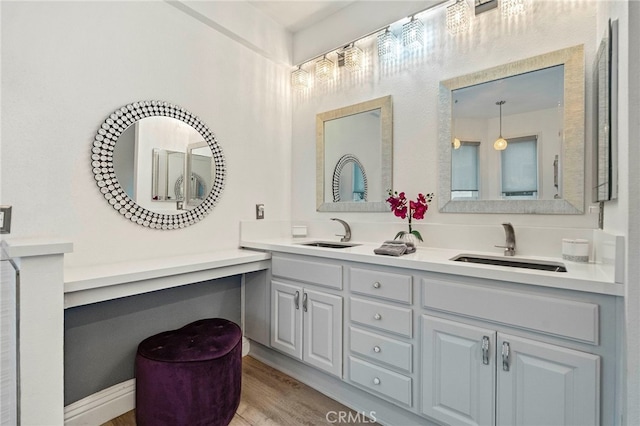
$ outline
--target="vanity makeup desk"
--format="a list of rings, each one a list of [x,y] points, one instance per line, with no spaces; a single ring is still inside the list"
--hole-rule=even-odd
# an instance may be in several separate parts
[[[16,239],[2,242],[2,248],[18,267],[19,314],[18,347],[20,363],[20,418],[22,424],[66,424],[71,414],[64,408],[64,309],[215,279],[245,274],[270,268],[270,253],[233,249],[179,257],[122,263],[64,270],[64,254],[73,251],[73,243],[57,240]]]

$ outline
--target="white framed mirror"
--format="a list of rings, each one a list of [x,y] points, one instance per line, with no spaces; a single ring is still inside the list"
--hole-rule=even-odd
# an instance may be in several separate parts
[[[584,47],[580,45],[556,51],[440,82],[439,101],[439,208],[440,212],[475,213],[579,214],[584,212],[585,140],[585,82]],[[474,140],[478,145],[468,145],[466,155],[478,155],[473,173],[478,173],[477,187],[465,192],[451,185],[466,180],[452,175],[458,167],[454,153],[461,140]],[[501,137],[507,141],[507,147],[518,148],[519,153],[511,152],[507,155],[494,148],[494,142]],[[519,171],[529,170],[528,176],[504,176],[506,170]],[[527,183],[527,188],[512,185],[519,180]],[[514,161],[521,162],[520,166],[512,167]],[[503,161],[509,161],[509,167],[503,167]]]
[[[389,208],[385,201],[388,192],[392,187],[392,157],[393,143],[392,100],[391,95],[321,113],[316,116],[316,191],[317,211],[336,212],[365,212],[388,211]]]
[[[101,193],[109,205],[130,221],[152,229],[181,229],[201,221],[217,203],[224,187],[226,168],[224,156],[215,136],[199,118],[183,108],[164,101],[141,101],[128,104],[111,113],[101,125],[93,140],[91,164],[95,180]],[[189,179],[186,184],[180,180],[199,172],[199,179]]]

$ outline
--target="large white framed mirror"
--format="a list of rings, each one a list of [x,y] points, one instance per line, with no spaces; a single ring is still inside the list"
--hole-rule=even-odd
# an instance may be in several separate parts
[[[390,95],[318,114],[316,118],[316,189],[317,211],[336,212],[369,212],[388,211],[389,208],[385,201],[388,192],[392,187],[392,158],[393,142],[392,99]]]
[[[439,208],[440,212],[475,213],[580,214],[584,212],[585,140],[585,80],[584,47],[580,45],[548,53],[440,82],[439,101]],[[499,150],[504,144],[495,144],[498,139],[506,140],[506,149]]]
[[[130,221],[152,229],[181,229],[201,221],[217,203],[224,187],[226,168],[224,156],[215,136],[199,118],[183,108],[164,101],[141,101],[128,104],[111,113],[101,125],[93,140],[91,164],[95,180],[103,197],[112,207]]]

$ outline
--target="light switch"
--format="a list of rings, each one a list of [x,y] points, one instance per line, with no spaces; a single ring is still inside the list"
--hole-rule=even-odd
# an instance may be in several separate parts
[[[264,219],[264,204],[256,204],[256,219],[261,220],[259,219]]]
[[[10,233],[11,219],[11,212],[12,206],[0,206],[0,234]]]

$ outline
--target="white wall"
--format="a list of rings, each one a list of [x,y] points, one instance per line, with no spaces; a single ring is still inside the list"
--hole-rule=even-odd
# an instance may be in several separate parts
[[[526,15],[508,19],[503,19],[498,9],[473,17],[471,32],[453,37],[446,31],[445,22],[446,7],[439,7],[426,13],[423,18],[428,34],[427,48],[392,64],[380,65],[372,50],[375,46],[374,37],[370,38],[365,70],[357,75],[350,75],[347,70],[341,69],[337,80],[324,87],[313,87],[304,92],[294,93],[293,100],[293,218],[299,222],[328,220],[330,213],[316,213],[311,188],[315,181],[315,148],[314,117],[318,113],[386,95],[393,96],[394,123],[393,188],[411,194],[436,191],[438,186],[437,144],[438,140],[438,86],[440,81],[548,52],[580,44],[585,44],[587,117],[592,113],[592,67],[597,45],[596,22],[596,2],[537,1],[528,3],[532,7]],[[581,215],[544,215],[440,214],[436,208],[436,200],[422,223],[494,225],[509,219],[514,225],[584,228],[588,229],[597,227],[597,215],[593,213]],[[341,217],[354,222],[395,222],[391,213],[341,213]],[[587,125],[586,139],[590,145],[593,130]],[[591,175],[587,173],[585,187],[590,189]],[[585,164],[590,164],[590,150],[586,150]],[[585,211],[591,200],[587,189]],[[325,24],[317,36],[328,31]],[[304,32],[307,41],[312,28]],[[340,28],[337,24],[332,30],[340,33]]]
[[[1,176],[2,204],[13,205],[13,222],[10,237],[58,236],[74,242],[74,252],[65,258],[67,267],[191,253],[214,249],[238,247],[239,221],[254,219],[256,202],[265,204],[267,218],[290,218],[291,107],[289,91],[289,65],[282,65],[282,58],[289,58],[291,35],[246,3],[226,2],[215,3],[223,24],[195,19],[167,2],[45,2],[2,2],[2,165]],[[219,203],[201,223],[179,231],[151,230],[127,221],[105,202],[92,177],[90,151],[94,133],[112,111],[130,102],[155,99],[172,102],[199,116],[215,134],[227,160],[227,183]],[[242,38],[226,29],[231,26],[242,33]]]

